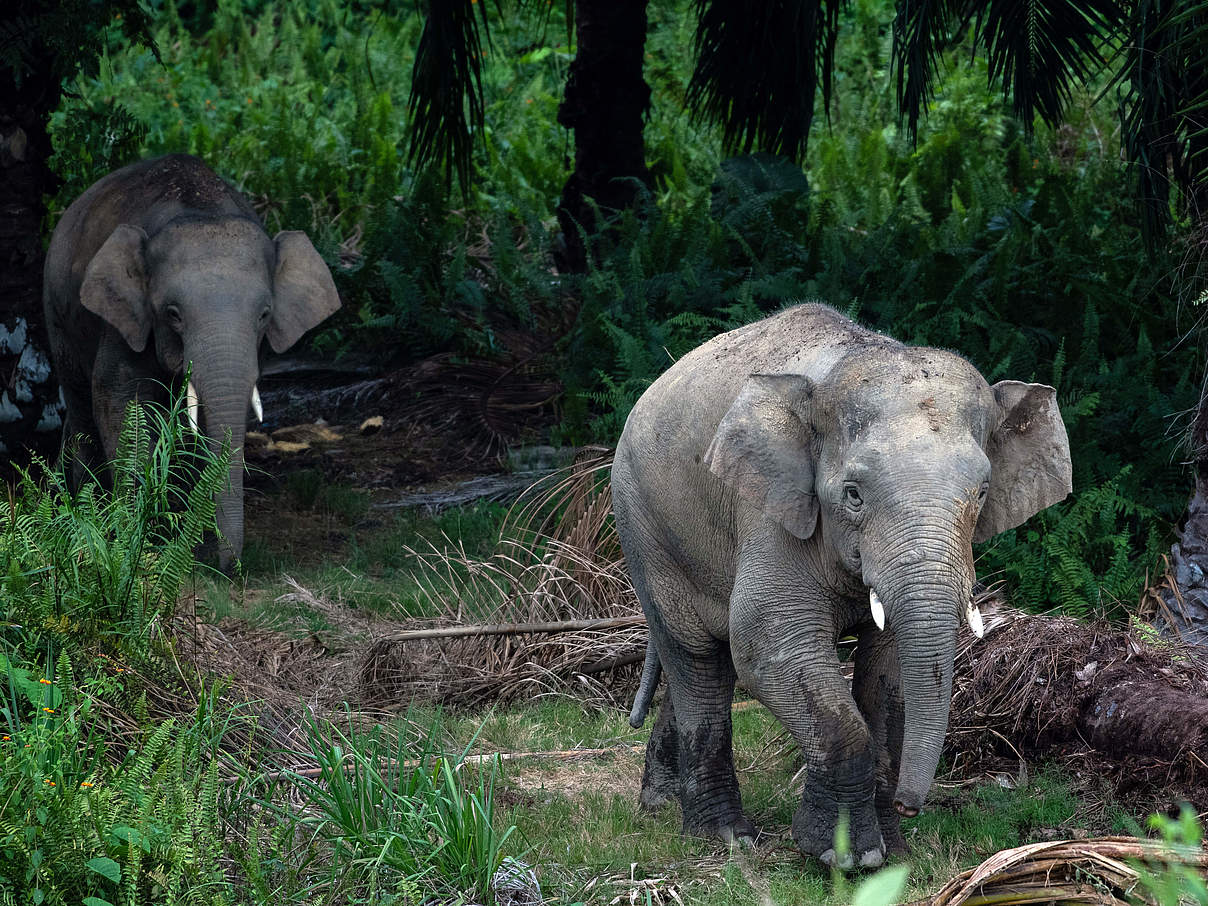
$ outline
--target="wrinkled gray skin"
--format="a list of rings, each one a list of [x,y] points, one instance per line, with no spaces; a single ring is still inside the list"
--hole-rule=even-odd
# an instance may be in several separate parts
[[[178,389],[188,364],[200,400],[199,425],[215,450],[229,429],[232,451],[229,486],[218,495],[219,566],[227,573],[241,552],[243,540],[243,443],[263,338],[279,353],[340,306],[330,272],[303,232],[285,231],[270,240],[249,202],[198,159],[187,155],[171,155],[126,166],[95,183],[67,209],[53,233],[44,268],[44,303],[53,360],[67,406],[64,433],[65,449],[83,435],[70,475],[76,485],[113,455],[127,404],[135,399],[167,402],[166,385]]]
[[[841,810],[849,815],[853,862],[872,868],[901,846],[900,817],[917,815],[933,780],[948,720],[957,629],[970,604],[974,570],[972,544],[1018,524],[1070,493],[1071,471],[1067,437],[1051,387],[1006,381],[991,387],[969,363],[949,351],[908,346],[861,328],[826,306],[802,305],[709,341],[677,362],[639,400],[628,420],[612,466],[614,505],[621,543],[650,627],[652,645],[632,721],[640,726],[662,667],[669,687],[647,749],[640,802],[650,808],[678,796],[686,832],[714,834],[731,841],[754,838],[755,830],[742,811],[732,756],[730,707],[736,678],[774,714],[802,747],[806,763],[803,799],[793,821],[793,837],[803,852],[834,863],[833,838]],[[849,632],[858,637],[854,687],[841,674],[835,644]],[[870,614],[870,589],[883,601],[886,628],[878,631]]]

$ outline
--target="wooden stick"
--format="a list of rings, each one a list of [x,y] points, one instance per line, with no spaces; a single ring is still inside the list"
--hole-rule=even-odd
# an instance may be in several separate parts
[[[381,637],[380,641],[397,642],[426,639],[486,635],[551,634],[589,630],[616,629],[645,625],[645,616],[631,616],[614,618],[507,624],[487,624],[451,626],[398,632]]]

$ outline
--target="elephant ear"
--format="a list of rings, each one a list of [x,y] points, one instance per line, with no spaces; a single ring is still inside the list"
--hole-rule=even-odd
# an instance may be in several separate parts
[[[719,424],[703,460],[712,473],[796,537],[803,539],[811,537],[818,519],[819,506],[814,487],[815,469],[811,447],[811,428],[801,419],[816,388],[811,379],[799,374],[752,374]]]
[[[148,237],[141,228],[127,224],[119,224],[87,265],[80,291],[80,303],[118,330],[133,351],[142,352],[146,347],[153,321],[149,300],[144,247]]]
[[[274,239],[278,261],[274,274],[274,302],[267,335],[273,351],[280,353],[290,348],[306,331],[320,323],[340,307],[340,301],[330,271],[304,232],[298,231],[281,231]]]
[[[991,463],[991,476],[988,494],[979,516],[974,541],[984,541],[1001,532],[1019,525],[1036,513],[1064,499],[1072,491],[1072,468],[1067,433],[1056,403],[1054,387],[1003,380],[992,387],[1001,420],[988,439],[986,453]]]

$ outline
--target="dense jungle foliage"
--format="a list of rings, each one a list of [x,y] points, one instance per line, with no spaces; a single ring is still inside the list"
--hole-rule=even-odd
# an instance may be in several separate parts
[[[468,357],[509,356],[499,336],[516,330],[534,337],[566,388],[556,442],[614,441],[635,398],[670,362],[705,339],[796,300],[821,299],[902,340],[956,349],[994,380],[1007,377],[1054,384],[1072,437],[1076,495],[990,544],[979,554],[982,579],[1006,578],[1019,601],[1083,613],[1132,605],[1147,570],[1157,565],[1190,488],[1179,445],[1201,372],[1199,344],[1186,337],[1200,313],[1175,293],[1176,256],[1145,253],[1130,173],[1121,162],[1114,98],[1078,97],[1067,124],[1028,136],[987,83],[986,63],[954,46],[947,55],[947,74],[913,145],[897,124],[888,60],[892,3],[860,0],[843,13],[832,107],[813,132],[805,167],[759,156],[722,160],[718,133],[690,121],[682,108],[693,22],[686,2],[652,6],[646,72],[654,97],[645,137],[656,189],[626,221],[586,276],[553,273],[554,207],[568,168],[569,140],[554,118],[572,49],[561,5],[517,8],[491,29],[485,74],[486,111],[470,184],[450,186],[440,174],[417,174],[407,166],[405,105],[420,20],[416,12],[328,0],[224,0],[216,8],[161,0],[154,5],[159,62],[148,48],[125,46],[116,32],[98,77],[85,79],[54,120],[61,207],[98,175],[137,155],[184,150],[200,155],[256,200],[270,228],[306,228],[330,262],[347,306],[313,343],[331,355],[376,348],[406,362],[448,348]]]
[[[635,399],[665,367],[706,338],[799,300],[820,299],[900,339],[959,350],[987,375],[1056,385],[1074,451],[1075,496],[980,549],[980,578],[1007,580],[1018,603],[1124,615],[1168,543],[1190,488],[1181,441],[1203,374],[1197,303],[1176,292],[1181,251],[1146,254],[1131,173],[1122,165],[1115,97],[1077,96],[1065,125],[1029,134],[987,82],[987,62],[959,41],[946,50],[947,75],[912,143],[899,124],[889,71],[891,0],[853,0],[842,13],[833,105],[817,115],[804,167],[768,156],[723,157],[720,133],[683,113],[694,22],[691,0],[652,4],[645,73],[654,97],[644,139],[655,187],[604,242],[586,274],[558,273],[555,208],[574,149],[555,117],[574,48],[562,3],[506,5],[485,48],[485,118],[469,181],[414,170],[407,158],[409,76],[422,23],[414,5],[366,0],[147,0],[156,49],[130,44],[120,20],[111,25],[98,71],[77,78],[52,123],[59,187],[50,221],[97,177],[139,156],[184,150],[199,155],[254,200],[270,229],[306,229],[333,270],[346,307],[310,340],[318,353],[408,363],[441,351],[507,363],[536,348],[527,366],[557,375],[564,387],[554,443],[614,442]],[[561,701],[469,718],[416,711],[367,731],[350,711],[285,728],[192,667],[179,648],[197,625],[194,546],[213,520],[212,493],[226,474],[223,458],[195,448],[181,433],[180,401],[172,413],[136,414],[127,426],[115,492],[68,492],[61,474],[39,462],[0,508],[0,904],[367,903],[492,902],[495,874],[541,858],[549,901],[656,902],[632,865],[717,860],[714,845],[679,837],[677,816],[636,816],[630,799],[588,798],[593,828],[538,783],[499,790],[500,762],[465,757],[480,738],[490,751],[633,744],[614,719]],[[921,895],[955,867],[1049,827],[1084,829],[1067,777],[1047,770],[1017,789],[990,783],[962,805],[919,817],[910,895]],[[795,859],[766,867],[777,901],[886,903],[899,897],[907,866],[858,882],[805,868]],[[787,808],[795,763],[744,780],[750,800],[770,813]],[[765,758],[778,730],[767,713],[735,718],[741,761]],[[767,902],[731,860],[700,902]],[[1208,902],[1202,879],[1173,874],[1144,881],[1161,903]],[[1201,831],[1192,813],[1154,825],[1168,838],[1198,847]],[[1117,812],[1099,821],[1114,832],[1138,828]],[[524,817],[543,839],[522,839]]]

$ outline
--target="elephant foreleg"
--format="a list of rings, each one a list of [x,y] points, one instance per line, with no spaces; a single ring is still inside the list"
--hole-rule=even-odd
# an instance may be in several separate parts
[[[876,867],[883,862],[885,847],[873,803],[875,768],[873,742],[837,660],[833,605],[803,577],[785,577],[769,580],[765,572],[758,580],[737,582],[731,604],[731,648],[743,685],[765,705],[801,746],[805,761],[802,802],[793,819],[793,837],[800,850],[830,865]],[[835,832],[846,814],[851,854],[842,859],[835,852]]]
[[[907,848],[900,830],[900,816],[893,803],[899,774],[904,722],[904,709],[896,642],[891,630],[880,631],[868,626],[859,633],[855,661],[853,694],[869,728],[876,754],[876,784],[875,803],[878,819],[887,849],[893,853],[905,853]]]

